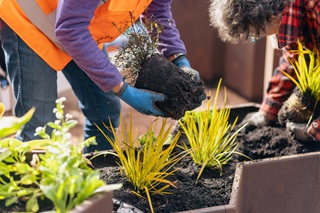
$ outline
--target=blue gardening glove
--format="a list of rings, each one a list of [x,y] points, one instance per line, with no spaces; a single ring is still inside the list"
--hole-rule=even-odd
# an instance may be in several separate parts
[[[299,123],[287,122],[286,124],[286,128],[294,134],[295,139],[302,142],[309,141],[314,141],[313,137],[307,132],[308,126],[306,123]]]
[[[151,91],[148,90],[138,89],[129,85],[125,82],[124,83],[121,89],[116,95],[132,107],[141,113],[148,115],[167,117],[155,104],[155,102],[159,101],[160,102],[165,101],[166,97],[164,94]]]
[[[200,77],[199,72],[191,68],[191,66],[188,60],[185,55],[181,55],[172,61],[175,65],[181,69],[190,76],[193,80],[200,81]]]

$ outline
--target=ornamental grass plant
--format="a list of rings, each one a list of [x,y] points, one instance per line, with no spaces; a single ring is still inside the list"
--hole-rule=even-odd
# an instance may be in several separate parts
[[[298,59],[294,61],[290,60],[290,62],[293,67],[295,73],[297,77],[297,80],[290,75],[284,71],[282,71],[288,78],[294,82],[297,87],[298,87],[302,94],[309,93],[318,101],[320,98],[320,63],[319,52],[316,47],[312,50],[305,48],[298,39],[298,46],[297,50],[290,51],[298,55]]]
[[[170,134],[173,125],[172,123],[167,126],[167,119],[162,119],[162,121],[158,134],[154,133],[160,119],[157,119],[151,123],[148,132],[141,137],[133,137],[133,129],[132,116],[131,114],[129,125],[125,126],[122,120],[120,122],[120,133],[117,134],[115,129],[111,127],[114,138],[113,139],[106,135],[105,136],[114,149],[115,153],[111,152],[103,152],[99,154],[114,154],[118,157],[120,162],[119,165],[127,178],[132,183],[133,189],[133,193],[140,197],[144,198],[148,200],[151,212],[154,212],[152,202],[152,194],[167,194],[166,189],[170,187],[175,187],[175,183],[167,179],[168,176],[172,176],[177,170],[172,167],[182,158],[187,155],[187,152],[182,152],[178,154],[174,153],[173,152],[178,140],[180,133],[172,138]],[[167,143],[169,139],[171,143]]]
[[[224,90],[225,97],[223,107],[219,108],[217,106],[218,95],[222,80],[220,79],[216,91],[212,109],[211,106],[211,99],[208,100],[207,105],[207,109],[202,111],[188,111],[183,118],[179,120],[179,124],[187,138],[189,146],[191,147],[190,154],[195,163],[202,166],[196,180],[198,180],[206,167],[218,169],[222,172],[223,166],[231,160],[234,154],[242,154],[236,151],[238,144],[236,140],[238,134],[244,126],[234,131],[234,129],[237,119],[231,124],[229,122],[230,109],[226,107],[226,90]],[[189,149],[188,143],[184,143],[184,149]]]
[[[290,122],[297,123],[306,123],[306,127],[309,125],[313,117],[319,116],[320,108],[318,104],[320,97],[320,64],[319,51],[315,48],[311,50],[303,46],[303,45],[299,40],[297,43],[297,50],[291,50],[292,53],[297,55],[297,58],[289,59],[294,71],[296,77],[292,76],[285,71],[282,71],[297,87],[290,96],[284,103],[278,114],[278,120],[281,125],[284,125]]]

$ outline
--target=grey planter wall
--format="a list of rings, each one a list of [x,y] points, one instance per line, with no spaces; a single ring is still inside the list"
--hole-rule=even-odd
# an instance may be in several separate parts
[[[189,211],[185,211],[184,213],[261,213],[319,213],[320,207],[319,196],[320,198],[320,151],[314,153],[302,154],[282,157],[278,157],[261,160],[239,163],[237,166],[231,197],[229,205],[201,209]]]

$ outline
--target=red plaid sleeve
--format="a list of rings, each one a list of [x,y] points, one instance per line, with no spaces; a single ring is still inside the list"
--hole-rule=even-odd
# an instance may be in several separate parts
[[[267,120],[271,121],[275,121],[277,119],[277,115],[284,101],[290,96],[292,92],[296,85],[286,76],[281,72],[281,70],[296,78],[294,70],[289,61],[289,59],[292,61],[296,60],[297,56],[287,50],[295,48],[292,45],[291,47],[287,46],[288,47],[284,48],[282,57],[280,58],[279,65],[275,70],[274,74],[271,79],[269,83],[267,93],[265,99],[264,99],[260,108],[260,112],[261,112],[266,116]]]
[[[278,34],[278,43],[280,48],[285,47],[286,45],[295,43],[298,39],[307,47],[312,50],[315,44],[319,50],[320,48],[319,34],[320,30],[320,0],[296,0],[283,10],[282,16],[281,23]]]

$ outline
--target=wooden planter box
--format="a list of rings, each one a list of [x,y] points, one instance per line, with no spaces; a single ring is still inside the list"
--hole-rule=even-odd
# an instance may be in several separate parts
[[[113,213],[113,192],[111,189],[111,191],[99,193],[90,198],[86,200],[81,204],[76,207],[72,210],[67,213]],[[26,153],[27,161],[31,161],[33,155],[43,154],[47,151],[43,150],[33,150],[30,152]],[[4,151],[3,149],[0,149],[0,153]],[[1,208],[0,211],[1,213]]]
[[[290,155],[292,156],[275,157],[238,163],[236,168],[231,195],[230,200],[228,205],[218,206],[192,210],[184,211],[179,213],[246,213],[250,212],[255,213],[300,213],[304,212],[313,213],[318,213],[320,208],[320,204],[318,200],[320,196],[320,152],[313,152],[313,153]],[[235,119],[235,114],[241,121],[248,112],[257,111],[260,105],[253,103],[248,103],[235,106],[230,106],[232,112],[230,117],[231,121]],[[91,210],[82,212],[96,212],[94,208],[100,208],[91,206]],[[109,213],[104,204],[103,212]],[[111,207],[113,201],[108,200]],[[246,113],[242,113],[245,108]],[[101,202],[105,204],[108,202]]]
[[[228,205],[218,206],[181,212],[182,213],[246,213],[250,212],[255,213],[300,213],[304,212],[313,213],[318,213],[320,208],[320,204],[318,200],[320,193],[320,152],[312,152],[314,153],[298,154],[289,156],[275,157],[238,163],[236,169],[230,200]],[[229,108],[234,112],[242,108],[246,108],[248,112],[255,111],[259,108],[258,104],[249,103],[236,106]],[[240,120],[243,118],[243,115],[238,115]]]
[[[185,212],[192,213],[246,213],[244,212],[261,213],[300,213],[304,212],[313,213],[318,213],[320,208],[320,204],[318,199],[320,195],[320,152],[311,153],[272,158],[241,163],[237,165],[231,197],[228,205],[199,209]]]
[[[74,210],[69,211],[69,213],[111,213],[113,212],[113,192],[111,191],[109,192],[95,195],[92,198],[85,201],[80,205],[73,209]]]

